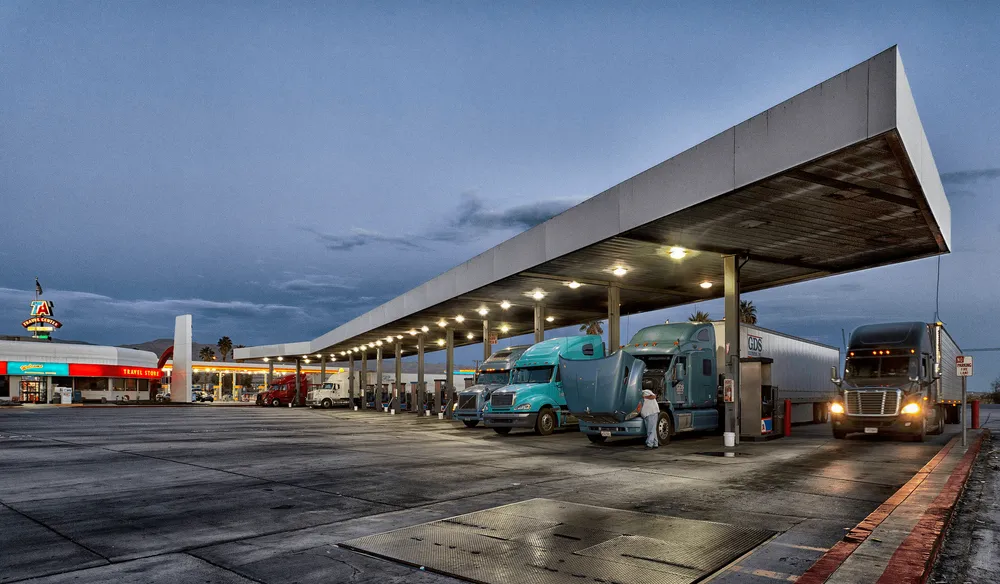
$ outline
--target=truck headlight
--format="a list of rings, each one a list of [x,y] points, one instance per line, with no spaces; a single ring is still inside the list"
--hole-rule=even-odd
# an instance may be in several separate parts
[[[909,403],[902,408],[902,413],[907,414],[916,414],[920,412],[920,406],[916,403]]]
[[[831,413],[836,414],[843,414],[845,410],[842,404],[837,402],[833,402],[830,407]]]
[[[531,408],[531,404],[529,403],[523,403],[518,405],[513,409],[518,410],[527,410]]]

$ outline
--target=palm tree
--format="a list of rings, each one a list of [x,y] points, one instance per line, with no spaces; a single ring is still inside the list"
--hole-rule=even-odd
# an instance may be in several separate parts
[[[215,354],[213,349],[209,346],[205,346],[201,348],[199,353],[199,357],[201,361],[211,361],[215,359]]]
[[[740,322],[746,324],[754,325],[757,324],[757,314],[756,307],[754,306],[752,301],[746,300],[740,300]]]
[[[231,351],[233,347],[233,344],[231,340],[228,336],[222,336],[218,341],[217,346],[220,352],[222,361],[226,361],[227,356]]]
[[[599,320],[595,320],[586,323],[580,326],[580,331],[585,334],[592,335],[600,335],[604,333],[604,330],[602,325],[603,321]]]
[[[700,310],[695,313],[689,316],[689,322],[696,323],[707,323],[712,321],[710,315],[706,312]]]

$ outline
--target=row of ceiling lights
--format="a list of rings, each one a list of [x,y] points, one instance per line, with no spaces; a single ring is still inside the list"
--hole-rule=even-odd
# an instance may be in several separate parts
[[[378,340],[373,343],[364,344],[340,352],[340,356],[346,356],[350,354],[360,352],[370,348],[381,347],[383,344],[382,340]],[[684,248],[675,246],[668,249],[668,255],[673,259],[683,259],[689,252]],[[547,293],[539,287],[525,294],[537,301],[543,300]],[[628,269],[621,265],[617,265],[609,270],[614,276],[623,277],[628,273]],[[584,285],[574,280],[563,284],[572,289],[577,289]],[[499,305],[502,310],[509,310],[513,305],[507,300],[502,300]],[[484,317],[489,313],[489,309],[484,305],[477,309],[478,314]],[[390,343],[402,339],[404,335],[398,335],[394,337],[390,335],[385,340]],[[714,284],[709,281],[702,281],[699,286],[704,289],[710,289]],[[448,325],[448,321],[443,318],[436,323],[441,329]],[[510,329],[509,325],[503,323],[499,328],[502,333],[507,333]],[[453,318],[457,323],[464,323],[465,317],[460,314]],[[427,325],[420,327],[420,332],[427,333],[430,329]],[[414,336],[418,334],[417,329],[410,329],[407,334]],[[440,347],[445,345],[445,339],[438,339],[437,343]],[[556,319],[551,315],[546,317],[546,321],[551,323]],[[465,336],[470,340],[474,339],[474,334],[470,332]],[[304,362],[309,363],[308,356],[303,356]],[[331,354],[330,358],[336,358],[336,354]],[[315,358],[321,358],[317,354]],[[276,358],[281,361],[282,357]]]

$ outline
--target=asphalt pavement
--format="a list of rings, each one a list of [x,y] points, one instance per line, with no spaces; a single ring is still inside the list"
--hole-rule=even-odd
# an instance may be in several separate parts
[[[458,582],[454,579],[337,546],[348,540],[538,498],[771,531],[775,536],[715,574],[713,582],[770,582],[794,579],[915,474],[957,430],[957,426],[921,444],[863,435],[833,441],[828,426],[795,426],[792,438],[739,446],[736,458],[720,457],[721,436],[686,435],[653,452],[643,449],[641,440],[593,446],[578,432],[560,432],[546,438],[519,432],[503,438],[486,429],[408,415],[281,408],[84,408],[28,406],[0,411],[0,582],[179,581],[222,582]]]

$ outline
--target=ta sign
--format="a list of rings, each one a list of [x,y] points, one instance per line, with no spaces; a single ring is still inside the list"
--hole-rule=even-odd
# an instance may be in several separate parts
[[[957,375],[964,377],[973,375],[973,360],[972,356],[964,356],[960,355],[956,357],[956,361]]]

